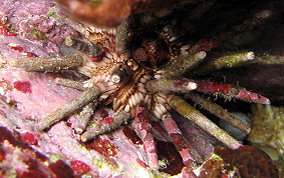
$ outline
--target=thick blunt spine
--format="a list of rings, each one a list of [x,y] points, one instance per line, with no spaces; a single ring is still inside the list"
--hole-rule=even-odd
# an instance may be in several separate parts
[[[229,54],[219,57],[213,59],[208,62],[205,66],[198,70],[198,74],[206,73],[215,70],[225,68],[231,68],[239,66],[247,63],[255,58],[255,56],[253,52],[239,52],[237,53]]]
[[[146,87],[149,91],[154,92],[182,92],[182,93],[191,91],[197,88],[197,84],[192,80],[190,80],[185,78],[175,79],[161,78],[157,80],[152,80],[147,82],[146,85]]]
[[[194,67],[200,63],[206,56],[206,52],[202,51],[188,57],[187,56],[183,56],[178,59],[175,61],[164,70],[163,77],[167,77],[169,78],[177,76],[179,76],[185,72],[186,71]]]
[[[65,104],[50,114],[45,118],[41,120],[38,124],[38,130],[44,130],[48,128],[52,125],[60,121],[67,116],[68,116],[81,108],[82,108],[91,102],[95,101],[99,96],[101,94],[100,90],[97,86],[93,86],[93,87],[87,89],[80,94],[76,97]]]
[[[81,140],[84,142],[86,142],[94,138],[99,135],[106,133],[118,128],[125,123],[130,119],[130,115],[127,113],[123,111],[118,111],[115,113],[110,117],[109,116],[110,121],[108,122],[104,122],[100,121],[92,123],[88,128],[81,136]]]
[[[9,64],[14,67],[22,68],[27,71],[32,72],[54,72],[75,68],[81,66],[83,62],[83,59],[79,56],[58,56],[54,57],[31,57],[18,59],[14,59],[9,61]]]
[[[233,116],[228,112],[220,106],[217,104],[196,94],[192,93],[188,93],[186,96],[197,104],[198,104],[206,110],[220,118],[226,121],[235,127],[243,131],[248,134],[250,133],[251,129],[251,128],[235,117]]]
[[[217,126],[217,125],[207,118],[192,106],[190,105],[185,101],[179,97],[178,96],[174,96],[168,101],[172,108],[174,109],[183,116],[185,117],[196,124],[204,130],[213,136],[218,140],[227,146],[232,149],[236,149],[242,145],[236,140],[224,131]]]

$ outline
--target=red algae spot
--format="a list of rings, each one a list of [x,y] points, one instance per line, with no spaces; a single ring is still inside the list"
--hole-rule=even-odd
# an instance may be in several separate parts
[[[80,175],[85,174],[90,171],[90,169],[89,165],[88,165],[85,163],[79,160],[73,160],[75,161],[71,161],[71,164],[73,171],[78,172],[80,172],[76,175]]]
[[[19,91],[23,92],[24,93],[31,93],[32,91],[30,82],[24,81],[16,81],[18,82],[14,82],[14,88],[18,90]]]
[[[52,163],[50,163],[48,167],[49,167],[49,169],[53,172],[54,176],[52,177],[59,178],[73,178],[75,177],[72,168],[63,161],[61,160],[57,160],[56,162]]]
[[[20,46],[10,46],[10,49],[14,50],[20,53],[23,53],[24,52],[24,48]]]
[[[33,54],[35,53],[29,52],[25,52],[28,58],[29,57],[37,57],[37,55]]]
[[[91,142],[86,144],[87,147],[91,149],[93,149],[100,153],[102,155],[106,157],[112,157],[116,155],[117,153],[117,148],[107,140],[104,140],[99,137],[96,138],[96,139]]]
[[[182,159],[180,155],[173,144],[169,142],[164,142],[158,141],[157,144],[157,151],[159,160],[164,160],[166,164],[166,166],[159,168],[159,171],[167,173],[171,175],[175,175],[179,174],[184,166]]]
[[[132,129],[127,126],[126,125],[123,129],[123,132],[126,137],[130,140],[131,140],[133,144],[135,144],[139,145],[143,144],[142,140],[140,139],[133,129]]]
[[[105,124],[109,124],[113,122],[114,120],[114,118],[112,117],[108,117],[104,118],[104,119],[100,121],[100,123]]]
[[[147,168],[149,166],[147,164],[138,158],[136,158],[136,162],[138,162],[138,164],[144,168]]]
[[[19,46],[10,46],[10,49],[14,50],[22,54],[27,56],[28,57],[36,57],[36,55],[34,53],[25,51],[25,49],[21,46],[17,45]]]
[[[9,28],[5,25],[1,23],[0,24],[0,35],[7,36],[17,36],[17,34],[13,32],[11,32]]]
[[[37,143],[37,139],[36,141],[35,135],[34,135],[31,133],[24,133],[22,134],[21,135],[21,140],[24,142],[28,143],[30,145],[36,145]]]

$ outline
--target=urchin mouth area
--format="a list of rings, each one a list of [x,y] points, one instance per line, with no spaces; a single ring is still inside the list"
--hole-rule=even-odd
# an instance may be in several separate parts
[[[123,75],[119,75],[116,71],[112,77],[124,79],[124,83],[122,83],[122,87],[120,87],[116,95],[113,100],[113,108],[115,111],[118,110],[123,110],[126,112],[130,112],[131,116],[135,117],[135,110],[137,106],[145,106],[145,107],[150,109],[151,107],[151,103],[152,97],[151,93],[148,92],[146,88],[146,82],[148,82],[152,77],[147,71],[142,68],[139,68],[141,69],[135,71],[131,70],[132,71],[129,70],[125,72],[126,73],[119,73]],[[117,71],[121,72],[121,68]],[[130,71],[131,74],[129,76],[129,71]]]

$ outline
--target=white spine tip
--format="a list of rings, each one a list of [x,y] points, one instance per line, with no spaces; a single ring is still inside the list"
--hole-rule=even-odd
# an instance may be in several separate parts
[[[201,51],[195,54],[196,59],[197,58],[200,59],[204,59],[206,56],[206,52],[205,51]]]
[[[194,82],[189,82],[187,86],[189,88],[187,89],[193,90],[197,88],[197,84]]]
[[[75,128],[75,132],[78,134],[82,134],[84,130],[80,127],[76,127],[78,128]]]
[[[248,52],[247,55],[247,60],[253,60],[255,58],[255,54],[252,52]]]

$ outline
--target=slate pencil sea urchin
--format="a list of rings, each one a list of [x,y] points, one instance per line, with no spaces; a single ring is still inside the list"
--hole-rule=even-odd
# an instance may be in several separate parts
[[[28,71],[55,72],[72,68],[82,74],[86,75],[89,79],[82,83],[58,78],[57,82],[63,85],[82,90],[81,94],[53,112],[38,124],[38,130],[44,130],[78,110],[82,110],[80,120],[78,119],[79,127],[75,128],[76,132],[81,134],[81,140],[85,142],[99,135],[116,129],[131,119],[135,118],[136,131],[144,143],[144,147],[148,157],[148,164],[151,169],[158,169],[159,167],[154,138],[151,129],[151,122],[162,121],[187,167],[191,170],[195,161],[191,154],[189,145],[178,128],[169,112],[172,108],[195,123],[230,148],[235,149],[242,145],[217,126],[175,93],[181,93],[195,101],[203,104],[205,109],[210,106],[214,105],[215,109],[211,110],[214,114],[225,119],[232,118],[228,121],[248,133],[249,127],[235,119],[218,106],[208,102],[204,99],[195,94],[185,94],[195,90],[206,93],[217,93],[222,96],[229,97],[234,97],[248,101],[269,104],[269,100],[262,96],[229,84],[221,84],[206,80],[193,80],[181,76],[186,72],[191,71],[196,74],[195,69],[206,58],[206,53],[230,36],[234,35],[235,31],[229,32],[226,38],[220,35],[210,40],[200,40],[197,44],[192,46],[182,43],[180,37],[172,33],[176,24],[172,24],[173,18],[168,19],[171,14],[157,17],[153,16],[149,19],[156,23],[161,19],[161,23],[157,24],[153,33],[148,31],[149,25],[145,20],[149,14],[145,13],[132,18],[142,21],[140,31],[136,29],[137,22],[131,19],[120,26],[117,31],[110,32],[94,28],[83,27],[75,22],[69,24],[79,31],[88,33],[82,33],[83,40],[68,38],[65,45],[78,50],[76,55],[70,56],[41,58],[36,57],[21,59],[15,59],[8,62],[11,66],[23,68]],[[239,52],[221,57],[214,58],[202,69],[206,72],[217,69],[241,65],[255,59],[254,52]],[[116,114],[106,120],[89,123],[93,112],[97,107],[101,107],[111,104]],[[259,24],[270,16],[270,11],[263,11],[239,26],[245,29],[245,26]],[[125,46],[121,47],[121,30],[130,35],[130,40],[126,39]],[[131,50],[129,42],[140,40]],[[144,40],[142,35],[149,37]],[[117,49],[118,45],[123,51]],[[221,109],[223,114],[218,114]],[[143,25],[148,26],[144,29]]]

